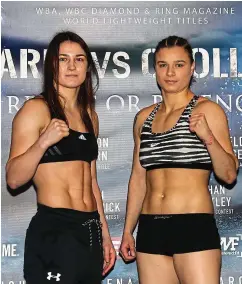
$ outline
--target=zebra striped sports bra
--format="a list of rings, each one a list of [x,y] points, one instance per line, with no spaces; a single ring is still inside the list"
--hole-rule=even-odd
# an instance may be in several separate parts
[[[160,168],[186,168],[197,169],[212,170],[212,165],[210,156],[204,143],[199,139],[197,135],[189,130],[189,118],[194,107],[199,97],[198,96],[194,96],[185,108],[176,124],[170,130],[160,133],[152,133],[152,123],[157,112],[162,102],[158,103],[143,124],[141,132],[141,139],[139,157],[140,163],[146,170],[150,170]]]

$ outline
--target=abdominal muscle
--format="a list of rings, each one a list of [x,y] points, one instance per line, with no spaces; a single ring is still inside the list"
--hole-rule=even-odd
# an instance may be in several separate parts
[[[147,171],[146,180],[146,186],[147,188],[142,210],[141,214],[173,214],[196,213],[213,213],[213,204],[208,188],[209,171],[205,170],[191,169],[156,169],[154,170]]]
[[[92,189],[91,168],[89,163],[81,161],[69,161],[65,162],[60,162],[40,164],[35,175],[33,180],[37,188],[37,199],[39,203],[56,208],[67,208],[82,211],[93,211],[97,210],[97,204]]]

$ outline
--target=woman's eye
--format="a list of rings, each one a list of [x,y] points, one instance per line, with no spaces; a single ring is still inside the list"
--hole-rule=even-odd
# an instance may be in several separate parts
[[[159,64],[159,67],[164,68],[162,67],[166,67],[166,64]]]
[[[84,60],[83,58],[77,58],[76,61],[81,62],[85,61]]]
[[[185,65],[181,64],[176,64],[177,67],[183,67]]]
[[[64,62],[68,59],[65,59],[67,58],[61,57],[60,56],[59,61]]]

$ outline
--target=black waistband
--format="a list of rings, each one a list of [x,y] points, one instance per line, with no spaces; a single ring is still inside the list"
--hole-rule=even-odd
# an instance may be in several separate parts
[[[212,213],[180,213],[176,214],[141,214],[139,217],[140,220],[146,220],[148,221],[152,219],[161,219],[172,218],[176,219],[191,218],[214,218],[214,214]]]
[[[40,214],[45,214],[62,217],[77,221],[79,222],[80,221],[82,222],[91,219],[99,219],[100,217],[98,211],[90,211],[92,212],[86,211],[81,211],[73,209],[67,208],[57,208],[51,207],[38,203],[37,204],[37,215]]]

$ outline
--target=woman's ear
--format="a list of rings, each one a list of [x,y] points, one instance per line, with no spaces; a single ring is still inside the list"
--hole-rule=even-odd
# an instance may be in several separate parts
[[[191,75],[193,75],[195,68],[195,62],[194,60],[191,66]]]

